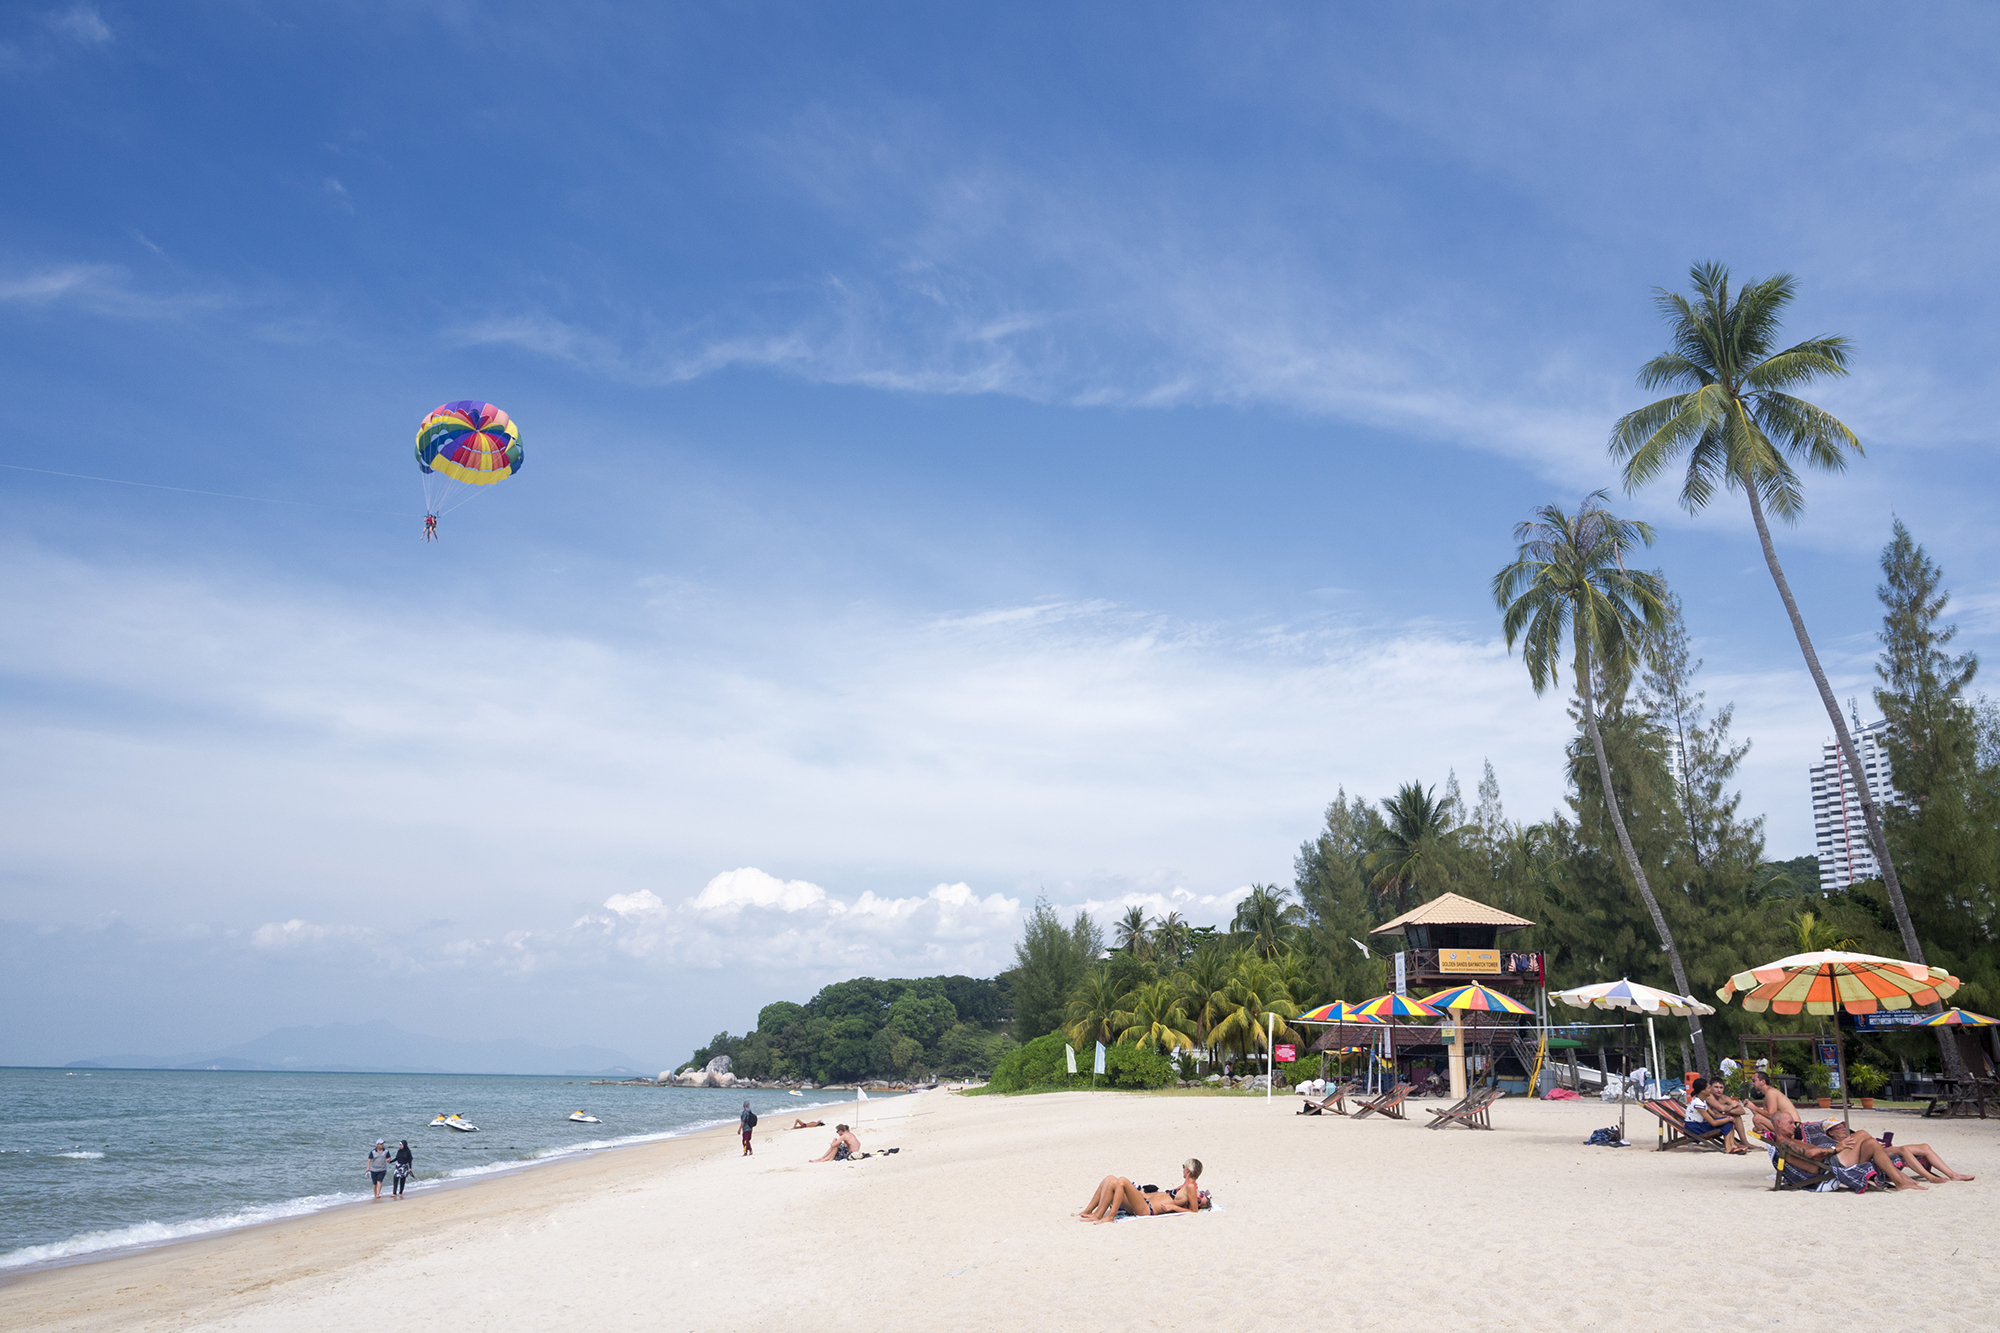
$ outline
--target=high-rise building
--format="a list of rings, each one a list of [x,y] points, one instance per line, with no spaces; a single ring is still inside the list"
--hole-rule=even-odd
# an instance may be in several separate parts
[[[1824,744],[1821,763],[1810,767],[1811,788],[1821,892],[1839,891],[1857,881],[1879,878],[1880,872],[1852,776],[1836,740]],[[1880,720],[1862,727],[1857,720],[1853,734],[1871,795],[1879,810],[1894,799],[1889,756],[1884,745],[1886,722]]]

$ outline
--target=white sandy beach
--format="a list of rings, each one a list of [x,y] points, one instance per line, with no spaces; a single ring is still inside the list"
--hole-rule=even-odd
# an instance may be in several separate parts
[[[15,1279],[0,1288],[0,1328],[60,1330],[592,1329],[907,1328],[1248,1328],[1297,1323],[1387,1329],[1658,1327],[1681,1319],[1815,1327],[1990,1328],[2000,1305],[2000,1123],[1856,1112],[1856,1123],[1934,1145],[1958,1168],[1983,1178],[1906,1196],[1772,1194],[1764,1158],[1652,1152],[1652,1129],[1631,1112],[1632,1148],[1586,1147],[1581,1140],[1616,1111],[1595,1103],[1500,1102],[1493,1132],[1424,1129],[1421,1108],[1410,1122],[1295,1117],[1297,1099],[1089,1094],[967,1098],[936,1092],[885,1104],[864,1129],[864,1147],[903,1151],[857,1163],[813,1165],[831,1130],[788,1131],[768,1116],[747,1161],[728,1131],[608,1153],[411,1199],[366,1206]],[[1203,1158],[1220,1213],[1089,1226],[1073,1217],[1098,1179],[1111,1171],[1170,1186],[1187,1155]]]

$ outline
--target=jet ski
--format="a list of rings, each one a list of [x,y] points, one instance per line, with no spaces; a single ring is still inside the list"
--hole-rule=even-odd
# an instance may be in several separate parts
[[[798,1090],[789,1090],[788,1096],[789,1095],[796,1097],[802,1097],[802,1092]]]
[[[455,1113],[449,1116],[442,1116],[432,1122],[432,1126],[440,1126],[462,1132],[478,1132],[479,1127],[464,1119],[461,1115]]]
[[[593,1124],[602,1123],[598,1118],[587,1114],[583,1110],[578,1110],[570,1115],[567,1119],[573,1122]]]
[[[450,1117],[441,1113],[434,1118],[428,1125],[428,1127],[446,1127],[448,1121]]]

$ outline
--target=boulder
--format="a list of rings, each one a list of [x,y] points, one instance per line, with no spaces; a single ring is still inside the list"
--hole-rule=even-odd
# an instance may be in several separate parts
[[[675,1075],[673,1070],[662,1070],[656,1081],[661,1084],[669,1084],[675,1082]]]
[[[711,1074],[728,1074],[732,1071],[733,1063],[731,1057],[727,1055],[720,1055],[712,1058],[705,1066],[704,1072]]]

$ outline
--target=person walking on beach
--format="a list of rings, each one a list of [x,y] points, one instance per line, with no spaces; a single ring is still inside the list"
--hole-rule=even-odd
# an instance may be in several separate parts
[[[739,1117],[739,1122],[744,1156],[753,1155],[752,1134],[758,1120],[756,1113],[752,1110],[749,1102],[745,1099]]]
[[[373,1197],[379,1200],[383,1182],[387,1174],[392,1159],[384,1140],[378,1140],[369,1154],[366,1167],[373,1186]]]
[[[393,1196],[399,1199],[404,1196],[407,1181],[413,1169],[413,1154],[406,1139],[402,1140],[393,1160]]]

